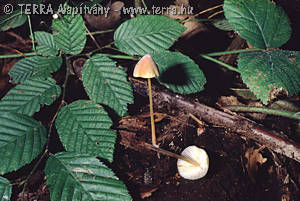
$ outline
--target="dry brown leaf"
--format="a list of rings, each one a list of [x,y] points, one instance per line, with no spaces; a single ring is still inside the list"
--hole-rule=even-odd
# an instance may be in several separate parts
[[[156,123],[161,121],[166,118],[167,118],[171,117],[167,114],[162,113],[154,112],[154,119]],[[150,113],[147,113],[139,115],[136,117],[144,119],[149,119],[150,117]]]
[[[221,96],[218,101],[218,103],[222,106],[238,105],[243,105],[243,104],[239,102],[237,98],[234,96]]]
[[[170,5],[167,10],[163,12],[163,15],[173,19],[176,20],[183,20],[189,17],[189,16],[191,16],[184,13],[179,12],[181,11],[181,6],[175,5]]]
[[[281,87],[276,87],[272,89],[269,94],[268,102],[269,102],[275,99],[280,95],[288,95],[288,92]]]
[[[187,7],[185,3],[179,3],[181,2],[180,0],[178,4],[174,5],[170,5],[168,11],[163,13],[163,15],[171,18],[175,20],[184,20],[192,16],[191,14],[188,14],[188,12],[191,12],[192,7],[191,7],[188,5]],[[187,29],[182,33],[181,38],[183,38],[188,39],[197,34],[201,32],[208,31],[208,29],[202,22],[196,21],[188,21],[183,24]],[[173,11],[178,11],[176,12],[172,12]]]
[[[84,16],[87,21],[89,25],[98,30],[104,30],[113,28],[117,26],[121,21],[121,13],[123,6],[124,8],[124,3],[120,1],[117,1],[111,4],[111,0],[106,7],[106,8],[110,8],[107,16],[103,15],[95,15],[85,14]]]
[[[4,59],[3,62],[0,63],[1,67],[1,72],[0,72],[2,76],[3,76],[7,75],[10,70],[18,60],[19,59],[11,59],[13,60],[9,59]]]
[[[82,71],[84,64],[86,60],[85,58],[78,58],[74,60],[72,64],[73,64],[72,67],[71,69],[70,67],[70,74],[75,75],[81,80],[82,76]]]
[[[140,115],[136,116],[127,116],[123,118],[119,121],[119,126],[120,128],[124,128],[136,130],[142,129],[140,130],[146,130],[149,128],[145,125],[147,125],[147,121],[144,117],[140,117],[142,116]],[[149,115],[148,116],[149,118]]]
[[[200,33],[201,32],[208,31],[208,29],[203,23],[196,21],[189,21],[185,23],[184,22],[184,26],[187,28],[180,37],[188,39],[195,35]]]
[[[189,0],[176,0],[175,3],[175,5],[181,6],[182,5],[185,7],[189,7],[190,5]]]
[[[255,149],[252,147],[246,151],[245,156],[247,158],[247,162],[246,167],[248,174],[252,182],[256,183],[255,176],[258,170],[258,164],[262,164],[266,162],[267,160],[267,158],[264,158],[259,152],[265,147],[261,147],[257,149]]]

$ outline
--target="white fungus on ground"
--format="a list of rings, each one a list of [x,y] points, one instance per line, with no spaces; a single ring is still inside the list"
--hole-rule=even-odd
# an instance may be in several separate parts
[[[198,163],[199,165],[197,166],[186,161],[181,159],[178,159],[177,164],[178,171],[181,177],[191,180],[195,180],[199,179],[203,177],[207,174],[209,167],[209,158],[205,150],[197,147],[198,146],[190,146],[186,148],[185,148],[181,154],[183,156]]]

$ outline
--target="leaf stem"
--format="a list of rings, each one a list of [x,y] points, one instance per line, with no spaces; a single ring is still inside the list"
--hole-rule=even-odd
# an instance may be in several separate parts
[[[148,10],[147,6],[144,1],[145,0],[141,0],[142,3],[145,9]]]
[[[208,19],[210,19],[219,14],[223,13],[225,11],[222,10],[217,12],[216,12],[209,16]]]
[[[231,54],[243,53],[248,52],[263,51],[263,49],[255,48],[249,48],[245,49],[233,50],[228,51],[216,52],[206,54],[204,55],[211,56],[219,56]]]
[[[200,54],[200,56],[206,59],[214,62],[225,67],[230,70],[233,71],[240,73],[240,71],[236,68],[230,65],[216,59],[211,57],[212,56],[209,56],[205,54]]]
[[[300,120],[300,115],[296,113],[282,110],[271,109],[269,108],[259,107],[245,106],[241,106],[234,105],[230,106],[223,107],[225,108],[233,111],[242,112],[257,112],[266,114],[279,116],[286,117],[298,120]]]
[[[84,25],[86,30],[88,34],[91,38],[93,42],[96,46],[98,48],[102,48],[100,46],[93,35],[91,33],[86,25]]]
[[[31,39],[32,41],[32,47],[33,51],[36,51],[35,46],[34,39],[34,35],[33,34],[31,22],[30,15],[27,15],[29,27]]]
[[[111,58],[121,59],[134,60],[139,60],[133,56],[121,55],[109,54],[101,53],[97,53],[97,55],[110,57]],[[90,55],[89,53],[88,56]]]
[[[91,35],[93,35],[101,34],[113,32],[116,30],[114,29],[110,29],[101,31],[90,32]],[[86,33],[87,35],[89,34],[87,33]]]
[[[157,143],[156,142],[155,126],[154,120],[153,107],[152,95],[151,82],[151,78],[147,78],[148,82],[149,97],[150,117],[151,121],[151,125],[152,141],[152,145],[156,147],[158,147]]]
[[[105,48],[109,48],[113,43],[114,42],[110,43],[104,46],[97,49],[95,49],[85,54],[88,58],[89,57],[96,52],[101,50]]]
[[[23,53],[23,55],[19,54],[15,54],[5,55],[0,55],[0,59],[11,58],[15,58],[27,56],[32,56],[39,55],[35,52],[32,52],[28,53]]]

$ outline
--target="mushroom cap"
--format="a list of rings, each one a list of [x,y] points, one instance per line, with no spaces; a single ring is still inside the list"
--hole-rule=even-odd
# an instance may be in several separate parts
[[[209,167],[209,159],[207,154],[205,150],[197,147],[198,146],[188,146],[190,147],[185,148],[181,154],[183,156],[199,163],[199,166],[196,166],[184,160],[178,159],[177,164],[178,171],[181,177],[191,180],[195,180],[199,179],[203,177],[207,174]]]
[[[134,69],[133,76],[136,77],[147,78],[151,78],[159,76],[159,72],[157,66],[154,61],[151,55],[147,54],[143,56],[136,65]]]

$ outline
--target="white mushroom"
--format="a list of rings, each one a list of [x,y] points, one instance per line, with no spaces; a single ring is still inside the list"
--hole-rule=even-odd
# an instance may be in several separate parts
[[[189,159],[198,163],[200,165],[196,165],[186,161],[187,160],[178,159],[177,164],[178,171],[181,177],[191,180],[195,180],[199,179],[203,177],[207,174],[209,167],[209,159],[207,154],[205,150],[197,147],[198,146],[190,146],[186,148],[185,148],[181,154],[183,156],[188,159]]]

